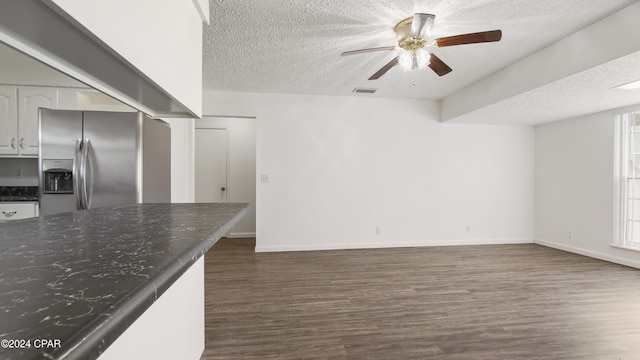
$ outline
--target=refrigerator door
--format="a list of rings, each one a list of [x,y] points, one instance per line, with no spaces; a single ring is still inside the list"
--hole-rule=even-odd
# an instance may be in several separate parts
[[[77,157],[75,144],[82,138],[82,111],[71,111],[55,110],[40,108],[39,113],[39,172],[40,214],[44,215],[77,210],[77,189],[74,184],[72,192],[66,191],[53,191],[44,188],[45,180],[45,171],[56,170],[61,173],[71,170],[71,182],[75,184],[77,174],[75,170],[78,164],[73,160]],[[68,162],[72,164],[72,169],[67,169]]]
[[[87,197],[85,201],[88,208],[94,208],[115,205],[137,203],[138,175],[138,170],[141,157],[138,150],[141,137],[138,118],[143,115],[139,113],[85,111],[84,116],[84,143],[90,146],[85,146],[86,158],[83,184],[85,184]]]

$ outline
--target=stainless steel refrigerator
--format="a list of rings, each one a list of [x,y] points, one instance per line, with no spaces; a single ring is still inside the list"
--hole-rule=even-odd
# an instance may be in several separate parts
[[[142,113],[120,112],[78,111],[39,109],[39,169],[40,211],[41,215],[130,203],[170,203],[170,126],[161,120],[152,119]]]

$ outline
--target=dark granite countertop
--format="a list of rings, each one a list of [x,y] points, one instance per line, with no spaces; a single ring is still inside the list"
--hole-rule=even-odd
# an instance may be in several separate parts
[[[5,341],[0,349],[0,359],[95,359],[167,289],[248,211],[249,204],[137,204],[96,209],[52,215],[0,224],[0,340],[31,340],[30,348],[8,349]],[[60,347],[35,348],[34,339],[59,340]]]
[[[35,201],[39,201],[39,190],[37,186],[0,186],[0,202],[12,202]]]

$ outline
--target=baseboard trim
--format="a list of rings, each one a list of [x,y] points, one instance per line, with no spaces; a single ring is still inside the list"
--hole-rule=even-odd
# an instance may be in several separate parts
[[[238,232],[236,233],[229,233],[227,237],[228,238],[256,238],[256,233],[254,232]]]
[[[640,269],[640,262],[627,259],[611,255],[589,250],[579,248],[555,242],[539,239],[535,239],[534,242],[536,244],[548,247],[573,253],[585,256],[618,264]]]
[[[479,245],[495,245],[518,244],[533,243],[533,240],[528,238],[517,238],[513,239],[467,239],[447,240],[423,242],[408,242],[386,243],[341,243],[319,244],[291,245],[261,246],[257,244],[254,252],[278,252],[301,251],[343,250],[352,249],[392,248],[417,247],[452,246]]]

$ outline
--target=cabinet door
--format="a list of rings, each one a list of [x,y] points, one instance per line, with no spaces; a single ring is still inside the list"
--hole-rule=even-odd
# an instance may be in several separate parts
[[[0,86],[0,154],[5,155],[14,155],[18,154],[17,111],[17,103],[16,88],[14,87]]]
[[[49,88],[33,88],[19,88],[18,93],[19,98],[18,121],[19,126],[18,131],[19,138],[18,142],[19,150],[21,155],[38,155],[38,145],[39,141],[38,132],[38,108],[58,109],[58,90]]]

